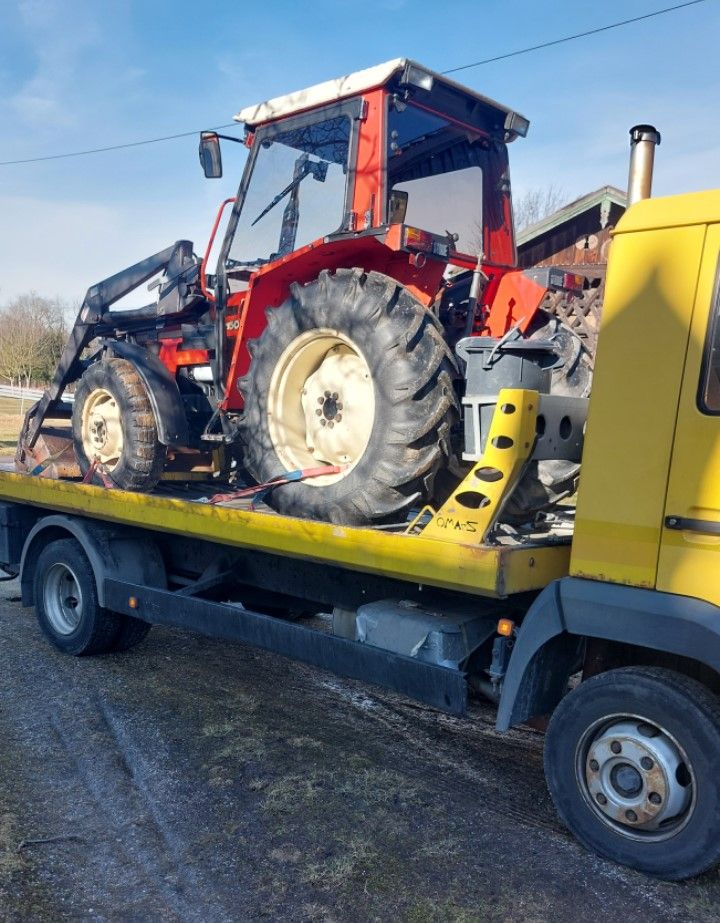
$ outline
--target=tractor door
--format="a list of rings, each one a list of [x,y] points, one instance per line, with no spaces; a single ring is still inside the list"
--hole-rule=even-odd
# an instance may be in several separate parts
[[[708,227],[699,277],[684,375],[680,396],[668,487],[657,579],[657,589],[704,599],[720,605],[720,224]]]

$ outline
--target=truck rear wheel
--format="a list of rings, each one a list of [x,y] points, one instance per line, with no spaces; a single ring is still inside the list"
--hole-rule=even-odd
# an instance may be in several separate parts
[[[550,722],[545,742],[545,768],[547,781],[556,809],[572,833],[588,848],[612,860],[660,878],[678,881],[698,874],[720,861],[720,787],[715,758],[720,749],[720,700],[699,682],[663,668],[637,668],[615,669],[585,681],[561,701]]]
[[[111,649],[120,631],[122,616],[100,607],[92,567],[80,544],[73,538],[54,540],[43,549],[37,560],[34,577],[34,598],[37,617],[42,630],[55,646],[64,652],[75,655],[103,654]]]
[[[94,572],[85,552],[79,542],[72,538],[51,541],[41,552],[36,563],[34,577],[34,596],[36,612],[40,626],[51,642],[63,652],[78,656],[126,651],[140,643],[150,631],[151,625],[139,619],[113,612],[101,606],[99,602]]]
[[[315,282],[293,288],[292,296],[279,308],[267,311],[267,326],[259,339],[249,343],[252,359],[249,373],[239,384],[246,404],[241,429],[245,467],[259,483],[288,471],[335,464],[342,471],[276,488],[268,500],[283,514],[350,524],[399,521],[413,506],[432,495],[436,474],[449,463],[451,428],[459,412],[453,384],[457,369],[434,316],[392,279],[376,273],[342,269],[333,274],[324,271]]]
[[[135,366],[127,360],[114,358],[95,362],[85,371],[76,390],[72,420],[73,442],[78,463],[83,474],[87,472],[94,460],[116,486],[122,489],[136,491],[151,491],[162,475],[166,452],[165,447],[158,441],[156,421],[146,388]],[[96,470],[92,482],[99,485],[103,484],[100,472]]]

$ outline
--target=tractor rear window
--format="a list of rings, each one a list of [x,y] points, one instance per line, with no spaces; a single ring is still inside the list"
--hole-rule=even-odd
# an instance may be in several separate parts
[[[285,130],[259,131],[256,139],[257,151],[229,254],[228,265],[254,267],[286,255],[340,228],[343,223],[351,126],[350,117],[343,115],[312,123],[301,124]]]
[[[716,278],[712,316],[710,321],[705,349],[705,353],[699,399],[700,408],[707,413],[714,414],[720,414],[720,260]]]
[[[407,200],[403,223],[442,235],[449,233],[457,236],[457,251],[476,254],[482,245],[482,191],[483,181],[482,164],[486,154],[478,138],[446,119],[395,99],[392,103],[388,116],[388,191],[391,204],[399,198],[391,193],[402,193],[401,201]]]

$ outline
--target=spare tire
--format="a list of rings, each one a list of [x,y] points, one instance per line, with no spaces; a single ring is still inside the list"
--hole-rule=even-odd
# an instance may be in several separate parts
[[[288,471],[334,465],[342,471],[278,487],[268,495],[268,503],[286,515],[350,524],[401,522],[410,509],[432,497],[436,474],[448,465],[451,453],[450,434],[460,415],[454,384],[458,370],[435,316],[395,281],[379,273],[340,269],[333,274],[324,270],[313,283],[292,286],[290,297],[278,308],[267,310],[267,325],[260,338],[248,344],[252,359],[248,375],[238,383],[244,398],[244,412],[240,427],[244,466],[260,484]]]

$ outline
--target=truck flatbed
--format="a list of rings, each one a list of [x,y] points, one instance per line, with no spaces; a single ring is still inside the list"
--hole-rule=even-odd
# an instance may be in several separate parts
[[[522,541],[480,543],[470,534],[453,534],[447,541],[419,533],[344,526],[298,519],[248,508],[239,509],[202,502],[196,490],[197,499],[187,499],[188,492],[178,487],[164,487],[165,493],[141,494],[5,471],[0,471],[0,500],[21,503],[51,511],[83,516],[98,520],[213,541],[224,545],[293,557],[430,586],[461,591],[490,598],[501,598],[517,593],[541,589],[552,580],[567,574],[570,554],[569,535],[525,536]]]

